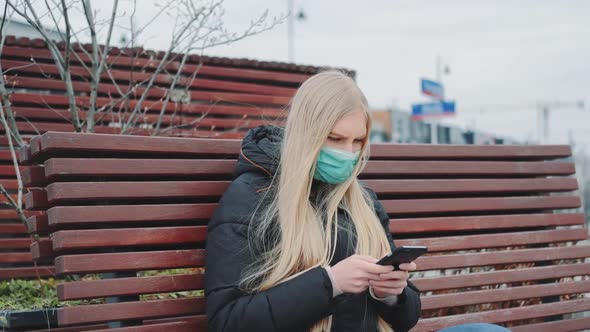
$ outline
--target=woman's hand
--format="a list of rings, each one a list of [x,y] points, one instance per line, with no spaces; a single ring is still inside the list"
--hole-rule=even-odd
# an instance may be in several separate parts
[[[380,275],[387,275],[388,272],[391,272],[391,266],[384,266],[375,264],[378,260],[370,256],[354,255],[343,260],[331,267],[331,272],[339,289],[346,293],[360,293],[366,290],[369,285],[369,281],[381,281]]]
[[[378,280],[371,280],[370,285],[375,295],[379,298],[383,298],[395,295],[400,295],[407,285],[407,281],[409,277],[409,271],[416,271],[416,264],[413,262],[399,265],[400,270],[392,271],[389,265],[389,272],[380,274]]]

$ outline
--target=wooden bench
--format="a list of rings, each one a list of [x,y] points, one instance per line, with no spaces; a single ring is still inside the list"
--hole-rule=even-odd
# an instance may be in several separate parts
[[[412,278],[423,293],[423,317],[413,331],[432,331],[446,326],[475,321],[491,322],[509,326],[514,331],[571,331],[590,329],[590,317],[570,317],[572,313],[590,312],[590,280],[590,264],[584,261],[590,254],[590,246],[576,243],[588,239],[584,213],[579,213],[580,199],[574,192],[577,188],[574,165],[568,158],[572,153],[568,146],[505,146],[372,144],[372,158],[361,178],[376,192],[391,217],[391,231],[398,245],[427,245],[431,254],[418,260],[419,271]],[[58,314],[59,326],[82,326],[90,324],[122,322],[119,331],[154,331],[173,326],[175,330],[206,331],[205,298],[196,294],[187,297],[145,298],[146,294],[202,290],[203,284],[204,246],[207,222],[220,196],[228,186],[240,146],[239,140],[144,137],[49,132],[32,140],[29,148],[21,152],[22,163],[30,165],[26,170],[27,184],[33,187],[25,199],[27,209],[42,214],[31,218],[29,226],[48,238],[32,245],[33,257],[42,260],[54,259],[58,275],[104,274],[101,280],[66,281],[57,287],[60,300],[107,298],[107,303],[63,307]],[[145,271],[175,269],[168,275],[146,275]]]
[[[166,107],[162,122],[162,130],[157,136],[241,138],[248,129],[270,121],[281,125],[285,116],[283,109],[303,81],[319,71],[322,67],[304,66],[284,63],[202,56],[189,56],[174,91],[180,97],[171,99]],[[65,92],[65,84],[44,41],[40,39],[16,38],[8,35],[2,54],[2,67],[6,72],[7,85],[15,92],[11,97],[15,112],[18,117],[17,126],[22,133],[30,136],[48,131],[74,132],[68,108],[69,104]],[[110,74],[105,71],[98,86],[97,107],[113,106],[113,111],[96,114],[95,133],[119,133],[121,121],[125,122],[146,88],[135,88],[136,84],[150,79],[161,61],[163,53],[140,48],[123,49],[112,47],[106,64],[111,68]],[[139,135],[151,135],[174,76],[179,71],[182,55],[175,54],[175,59],[165,66],[165,70],[156,76],[153,87],[149,91],[136,125],[127,133]],[[88,99],[91,89],[91,78],[85,66],[90,66],[90,58],[79,48],[91,46],[77,45],[71,59],[71,73],[80,117],[84,120],[89,106]],[[192,75],[197,71],[196,79],[192,80]],[[178,91],[186,88],[187,92]]]
[[[190,84],[188,101],[171,102],[167,105],[162,124],[161,136],[183,136],[241,138],[248,129],[263,123],[283,123],[285,114],[283,108],[301,82],[318,71],[319,67],[229,58],[191,56],[182,71],[180,86]],[[35,135],[49,131],[73,132],[74,128],[70,120],[69,103],[62,80],[44,41],[40,39],[16,38],[8,35],[0,59],[9,87],[13,92],[10,97],[17,120],[17,127],[27,143]],[[117,124],[120,120],[118,112],[122,109],[123,115],[136,105],[139,94],[132,94],[124,106],[113,80],[126,91],[131,85],[150,78],[163,54],[139,48],[131,49],[111,48],[107,62],[112,68],[110,75],[105,72],[100,83],[97,107],[116,104],[115,111],[97,114],[96,133],[118,133],[122,129]],[[14,278],[27,278],[52,275],[53,267],[43,265],[38,269],[33,268],[30,254],[26,251],[30,244],[24,225],[19,225],[14,213],[8,210],[0,210],[0,280]],[[147,111],[139,116],[141,126],[132,129],[128,134],[141,135],[153,134],[153,124],[157,121],[162,105],[162,99],[170,85],[171,79],[180,66],[181,55],[167,65],[166,72],[158,75],[153,88],[144,104]],[[90,77],[82,62],[89,66],[90,61],[79,45],[71,60],[72,78],[80,117],[85,118],[89,105]],[[4,128],[0,125],[0,179],[10,192],[16,192],[16,179],[10,157]],[[199,73],[193,83],[188,80],[201,63]]]

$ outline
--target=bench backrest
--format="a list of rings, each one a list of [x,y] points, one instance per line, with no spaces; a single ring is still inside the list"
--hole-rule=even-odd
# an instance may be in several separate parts
[[[303,81],[322,69],[318,67],[272,62],[191,55],[181,67],[182,54],[172,54],[162,70],[157,74],[138,115],[134,127],[126,133],[138,135],[151,135],[160,116],[164,101],[169,93],[174,77],[180,72],[169,101],[162,116],[162,129],[157,136],[193,137],[241,138],[248,129],[264,123],[282,124],[286,115],[283,109]],[[74,131],[69,112],[69,101],[65,94],[66,88],[48,48],[43,40],[8,36],[2,52],[2,66],[8,86],[15,92],[11,97],[17,119],[17,126],[22,133],[29,136],[50,131],[70,132]],[[155,72],[165,54],[140,48],[120,49],[115,47],[110,49],[106,63],[110,70],[104,71],[97,89],[98,95],[97,108],[105,108],[95,116],[97,133],[119,133],[121,128],[140,99],[148,82]],[[91,77],[87,69],[91,65],[90,59],[82,49],[89,45],[75,45],[75,50],[71,56],[71,70],[72,82],[80,117],[85,120],[88,109],[91,90]]]
[[[263,123],[282,124],[286,115],[283,109],[298,86],[307,78],[318,71],[318,67],[230,58],[190,56],[181,71],[181,75],[175,90],[179,96],[171,99],[163,112],[160,136],[214,137],[241,138],[248,129]],[[1,62],[9,88],[13,91],[10,97],[18,128],[27,143],[34,136],[48,131],[73,132],[68,98],[65,94],[65,86],[48,48],[43,40],[7,36],[2,52]],[[97,113],[95,131],[99,133],[120,133],[120,124],[137,103],[143,90],[138,89],[125,98],[120,97],[136,84],[150,78],[163,54],[138,48],[132,49],[111,48],[107,62],[112,70],[103,73],[98,89],[97,108],[106,107],[106,111]],[[0,279],[25,278],[50,275],[53,267],[41,265],[39,269],[31,268],[32,262],[27,249],[30,244],[24,225],[18,225],[18,220],[13,212],[1,210],[0,219]],[[135,135],[151,135],[154,131],[154,125],[158,120],[165,96],[175,74],[179,71],[182,55],[176,55],[175,59],[167,64],[164,71],[157,76],[144,104],[135,127],[127,133]],[[71,70],[74,90],[80,117],[85,119],[89,105],[90,75],[84,66],[90,67],[89,57],[80,49],[86,45],[77,45],[71,57]],[[6,181],[7,189],[12,193],[16,192],[16,178],[9,154],[4,128],[0,125],[0,181]],[[190,78],[197,69],[198,73],[194,81]],[[187,87],[186,93],[180,91],[183,87]]]
[[[391,218],[391,231],[398,245],[427,245],[431,252],[418,261],[419,270],[412,278],[423,293],[423,317],[413,331],[429,331],[464,322],[483,321],[504,324],[517,331],[550,330],[554,331],[590,328],[589,318],[569,318],[570,313],[590,311],[590,299],[583,296],[590,291],[590,264],[583,261],[590,256],[590,246],[575,244],[588,238],[584,215],[576,210],[582,203],[574,192],[577,188],[574,164],[566,158],[572,154],[569,146],[506,146],[373,144],[371,160],[361,178],[375,190]],[[144,324],[140,326],[121,327],[121,331],[152,331],[173,324],[177,329],[205,330],[203,283],[204,246],[207,222],[220,196],[229,184],[240,145],[238,140],[172,138],[63,133],[47,133],[32,140],[29,149],[22,153],[23,162],[29,164],[25,177],[32,188],[26,199],[26,208],[42,215],[30,218],[30,227],[48,238],[32,245],[33,255],[41,261],[55,259],[56,272],[62,276],[102,273],[102,279],[67,281],[57,287],[60,300],[107,299],[106,303],[82,305],[62,308],[58,315],[60,326],[71,326],[122,321],[124,325]],[[184,296],[153,295],[192,290]],[[152,270],[189,269],[171,270],[165,275],[155,275]]]

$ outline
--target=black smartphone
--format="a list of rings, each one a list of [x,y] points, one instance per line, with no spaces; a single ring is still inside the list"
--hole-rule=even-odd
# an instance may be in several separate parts
[[[427,252],[427,247],[423,246],[399,246],[401,247],[396,247],[393,251],[378,261],[377,264],[382,265],[390,265],[394,267],[394,270],[399,270],[399,265],[403,263],[409,263],[414,261],[421,256]]]

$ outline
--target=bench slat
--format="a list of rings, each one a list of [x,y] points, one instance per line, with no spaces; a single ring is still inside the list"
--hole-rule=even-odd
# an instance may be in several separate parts
[[[47,266],[39,265],[36,267],[13,267],[9,268],[5,267],[0,270],[0,280],[12,279],[23,278],[36,278],[38,275],[42,277],[46,277],[55,276],[55,266]]]
[[[517,263],[579,258],[590,257],[590,245],[582,246],[560,247],[532,249],[509,250],[490,252],[483,252],[463,254],[451,254],[443,256],[423,256],[417,259],[418,271],[480,266],[513,263]]]
[[[209,219],[218,203],[204,203],[202,204],[172,204],[116,205],[78,206],[63,206],[53,207],[47,210],[49,225],[57,227],[65,226],[86,225],[109,223],[134,223],[139,222],[148,224],[153,222],[157,223],[171,221],[184,221],[205,220]]]
[[[200,274],[184,274],[182,275],[175,275],[123,278],[67,282],[58,284],[57,289],[58,298],[62,301],[97,298],[112,296],[120,296],[144,294],[173,292],[203,289],[204,285],[204,275]]]
[[[0,263],[30,263],[32,260],[32,256],[30,252],[1,252],[0,255]]]
[[[58,321],[60,326],[64,326],[85,323],[96,323],[121,320],[153,318],[178,315],[182,315],[203,313],[205,309],[205,298],[184,298],[178,299],[155,300],[134,302],[126,302],[106,304],[96,304],[67,307],[61,308],[58,312]]]
[[[557,214],[549,213],[545,214],[535,213],[533,214],[521,214],[499,215],[475,216],[439,217],[411,218],[395,218],[390,220],[390,229],[393,234],[400,236],[412,233],[430,232],[435,233],[455,231],[468,231],[518,228],[556,226],[585,225],[586,216],[582,213],[567,213]]]
[[[173,113],[178,113],[190,115],[205,114],[214,116],[219,115],[239,117],[248,116],[246,117],[275,118],[286,118],[287,113],[282,108],[278,107],[247,105],[201,104],[182,104],[168,103],[164,109],[166,114]],[[47,105],[57,108],[62,108],[67,111],[69,105],[69,101],[68,97],[61,95],[45,95],[26,93],[14,93],[9,97],[14,105],[37,105],[38,109],[42,109],[47,112],[51,112]],[[142,104],[144,109],[159,114],[163,106],[163,101],[146,100]],[[113,104],[113,100],[109,98],[98,97],[96,101],[96,106],[100,107]],[[76,102],[79,107],[88,107],[89,103],[89,98],[84,96],[76,96]],[[128,100],[130,108],[134,108],[138,102],[136,99]],[[122,105],[115,104],[116,109]]]
[[[413,279],[414,284],[423,292],[460,288],[464,288],[516,282],[541,280],[548,279],[557,279],[565,277],[581,276],[590,274],[590,263],[577,263],[573,264],[566,264],[510,270],[502,270],[490,272],[484,272],[447,276]]]
[[[21,223],[0,223],[0,233],[3,234],[27,234],[27,231],[26,226]]]
[[[51,234],[51,238],[54,250],[82,249],[108,247],[144,246],[174,244],[180,245],[201,243],[205,241],[207,229],[207,226],[181,226],[179,227],[130,228],[101,230],[64,230],[55,232]]]
[[[68,274],[92,272],[109,272],[147,270],[192,267],[203,266],[206,252],[202,249],[191,249],[189,250],[174,250],[158,251],[136,252],[93,254],[68,255],[60,256],[55,259],[56,270],[58,274]]]
[[[383,206],[389,214],[428,213],[474,212],[507,211],[530,210],[563,209],[579,208],[581,205],[581,199],[577,196],[538,196],[534,197],[525,197],[461,198],[421,199],[382,200]]]
[[[423,245],[428,247],[429,252],[461,250],[514,246],[530,244],[551,243],[571,241],[580,241],[588,238],[588,231],[582,227],[577,229],[567,229],[540,231],[523,232],[513,233],[498,233],[482,235],[454,236],[413,239],[396,240],[396,245]]]
[[[32,241],[30,238],[0,238],[0,248],[3,249],[22,249],[29,248],[30,245]]]
[[[545,331],[558,332],[581,331],[588,330],[590,327],[590,317],[586,317],[584,318],[580,318],[557,321],[526,325],[521,326],[511,327],[511,332],[534,332]]]
[[[44,162],[44,174],[46,178],[61,179],[70,176],[140,176],[149,175],[165,177],[170,175],[191,176],[202,174],[217,174],[232,175],[236,164],[236,160],[194,159],[159,159],[156,164],[153,159],[100,158],[52,158]],[[550,162],[501,162],[507,165],[498,166],[488,165],[493,162],[462,162],[458,162],[404,161],[369,161],[365,171],[361,174],[368,176],[381,175],[379,167],[373,167],[376,163],[383,164],[382,168],[387,169],[387,176],[404,175],[487,175],[569,175],[573,164]],[[373,188],[386,192],[391,189],[392,180],[365,180],[374,184]],[[575,178],[538,179],[510,179],[534,183],[544,183],[549,180],[564,180],[568,183],[575,183]],[[429,168],[428,172],[422,168]]]
[[[490,323],[499,323],[562,314],[590,310],[590,299],[564,301],[553,303],[525,306],[513,308],[487,311],[449,316],[446,317],[421,319],[418,323],[412,330],[412,332],[420,332],[433,331],[447,327],[467,323],[485,322]]]
[[[590,292],[590,280],[585,281],[569,282],[563,282],[551,284],[503,288],[498,288],[476,291],[463,292],[452,294],[437,295],[422,297],[422,310],[436,309],[468,305],[499,302],[513,300],[561,295],[577,294]]]

